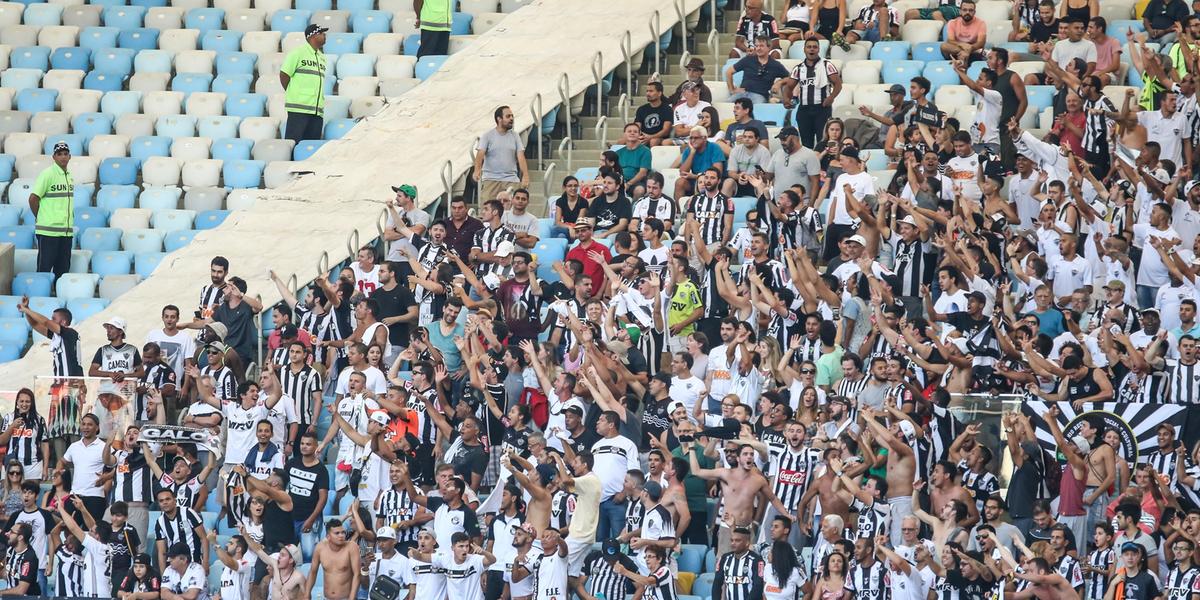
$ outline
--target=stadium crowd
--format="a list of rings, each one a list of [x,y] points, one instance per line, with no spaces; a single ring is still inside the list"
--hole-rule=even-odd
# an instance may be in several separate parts
[[[1188,411],[1182,424],[1152,423],[1154,449],[1130,456],[1119,432],[1086,412],[1099,403],[1196,404],[1200,399],[1197,365],[1200,189],[1193,175],[1198,126],[1195,79],[1200,18],[1179,0],[1150,0],[1144,33],[1127,32],[1143,87],[1114,103],[1106,96],[1123,52],[1093,3],[1014,2],[1012,41],[1027,41],[1045,72],[1024,77],[1008,68],[1017,57],[987,42],[972,0],[957,0],[904,16],[949,22],[943,51],[978,104],[973,123],[960,123],[935,106],[925,77],[891,87],[889,111],[859,110],[880,131],[862,140],[831,114],[842,77],[820,48],[896,37],[900,15],[878,0],[847,20],[844,0],[791,0],[776,19],[756,0],[746,0],[725,82],[735,100],[733,121],[721,123],[699,58],[687,64],[689,78],[671,95],[656,81],[592,182],[568,177],[544,216],[571,248],[539,278],[539,216],[529,213],[528,170],[511,108],[496,109],[496,128],[482,134],[474,172],[480,203],[454,196],[441,220],[423,210],[414,186],[397,184],[383,239],[297,293],[272,272],[282,303],[263,307],[227,258],[213,257],[208,283],[161,311],[162,326],[142,340],[127,340],[125,319],[105,321],[108,345],[83,349],[66,308],[45,316],[20,305],[32,328],[52,341],[54,377],[102,378],[101,395],[127,402],[133,424],[105,433],[96,414],[82,415],[76,436],[52,436],[32,390],[21,390],[3,424],[6,594],[139,598],[421,598],[425,600],[673,600],[703,587],[693,545],[714,548],[709,590],[717,600],[1071,598],[1091,600],[1195,599],[1200,591],[1200,445]],[[950,408],[962,396],[1000,394],[1041,409],[1005,413],[998,437]],[[1025,85],[1056,85],[1054,127],[1041,139],[1018,125],[1027,107]],[[795,120],[772,137],[753,110],[772,101],[787,106]],[[651,168],[651,147],[679,146],[674,183]],[[886,153],[896,177],[880,183],[864,167],[870,152]],[[805,59],[790,71],[778,61],[780,40],[803,44]],[[207,443],[143,437],[165,425],[180,425]],[[269,310],[273,331],[262,340],[255,321]],[[1084,414],[1068,436],[1058,417]],[[754,202],[741,220],[734,197]],[[1001,464],[1013,467],[1002,491]]]

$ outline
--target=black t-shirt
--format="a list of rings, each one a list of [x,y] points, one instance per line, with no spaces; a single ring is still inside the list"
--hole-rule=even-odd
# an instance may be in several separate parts
[[[644,409],[642,415],[642,426],[641,451],[648,452],[652,447],[650,438],[656,438],[670,427],[670,418],[666,408],[672,403],[669,397],[657,402],[648,392],[644,399]]]
[[[723,134],[724,139],[731,144],[735,144],[737,140],[737,136],[740,131],[747,129],[751,129],[757,132],[759,140],[769,139],[767,129],[764,123],[757,119],[753,119],[743,124],[735,121],[726,128]]]
[[[947,315],[946,322],[960,331],[965,338],[969,339],[975,336],[977,333],[990,325],[990,321],[986,318],[976,319],[971,318],[966,311],[960,311]]]
[[[734,72],[742,72],[742,79],[741,86],[750,92],[769,97],[772,86],[776,79],[789,76],[789,71],[779,61],[769,58],[766,64],[761,64],[756,56],[750,55],[738,60],[733,66]]]
[[[577,435],[573,435],[570,443],[568,444],[576,454],[584,450],[590,451],[594,444],[601,439],[593,428],[583,427],[582,432]]]
[[[942,120],[940,116],[938,107],[930,100],[924,106],[914,103],[913,107],[908,116],[909,123],[914,125],[923,123],[930,127],[940,128],[942,125]]]
[[[1149,600],[1159,595],[1160,589],[1156,580],[1147,571],[1141,570],[1137,575],[1131,576],[1125,575],[1122,584],[1122,589],[1123,595],[1118,596],[1115,600]]]
[[[603,194],[592,199],[588,209],[588,216],[596,219],[595,228],[599,232],[615,227],[621,219],[630,219],[632,215],[632,207],[629,201],[622,192],[618,192],[615,200],[609,201],[608,196]]]
[[[379,305],[379,320],[389,317],[393,317],[405,314],[412,307],[416,305],[414,297],[408,286],[397,284],[393,290],[389,291],[381,287],[376,289],[371,296]],[[409,342],[411,322],[388,324],[389,342],[394,346],[407,346]]]
[[[560,196],[553,202],[556,208],[557,214],[561,216],[561,220],[565,223],[575,223],[583,210],[588,207],[588,203],[586,199],[582,198],[577,198],[575,206],[571,207],[566,196]]]
[[[159,576],[151,569],[145,578],[141,580],[137,579],[132,572],[127,574],[120,584],[119,591],[128,592],[157,592],[161,590],[161,581]]]
[[[293,516],[295,520],[306,520],[315,509],[318,498],[318,492],[323,489],[328,491],[330,487],[329,474],[324,464],[319,462],[311,467],[304,466],[302,458],[295,458],[287,463],[286,468],[289,478],[287,491],[293,502]]]
[[[111,560],[111,567],[113,572],[118,572],[130,569],[132,565],[133,554],[141,547],[141,541],[138,532],[128,524],[119,531],[114,531],[109,543]]]
[[[247,302],[241,301],[236,308],[232,307],[226,302],[219,305],[213,313],[213,319],[225,325],[228,331],[224,343],[236,350],[244,362],[248,362],[256,356],[254,350],[257,331],[254,325],[254,314]]]
[[[471,474],[476,473],[482,476],[486,470],[489,458],[481,443],[473,446],[462,444],[450,462],[454,469],[455,475],[464,479],[469,485],[472,480]]]
[[[636,112],[635,120],[641,127],[642,132],[647,135],[651,135],[656,134],[662,131],[664,125],[673,121],[674,116],[672,108],[664,101],[657,107],[653,107],[649,104],[645,104],[639,107]]]
[[[1054,36],[1058,35],[1059,23],[1059,19],[1055,18],[1050,24],[1044,24],[1040,18],[1036,18],[1030,26],[1029,37],[1031,42],[1043,43],[1048,41]]]
[[[947,571],[946,582],[950,585],[959,590],[960,594],[959,596],[960,600],[983,600],[987,597],[991,587],[989,583],[981,577],[969,579],[963,576],[962,572],[957,569],[952,569]]]

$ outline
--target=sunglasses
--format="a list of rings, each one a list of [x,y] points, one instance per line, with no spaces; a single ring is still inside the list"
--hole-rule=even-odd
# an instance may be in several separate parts
[[[10,476],[15,476],[13,475],[19,476],[23,474],[21,471],[9,471],[8,474]]]
[[[801,369],[800,373],[805,375],[810,374],[814,374],[816,370],[812,369],[806,369],[808,368],[804,369]]]

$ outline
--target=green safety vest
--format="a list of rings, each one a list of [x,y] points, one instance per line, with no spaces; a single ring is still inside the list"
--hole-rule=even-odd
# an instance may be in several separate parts
[[[285,110],[288,112],[323,116],[323,109],[325,100],[323,90],[326,71],[326,55],[305,42],[290,52],[281,67],[281,72],[290,78],[285,94]]]
[[[419,17],[421,29],[431,31],[451,31],[452,12],[450,0],[425,0]]]
[[[42,171],[37,178],[31,192],[40,199],[38,214],[36,218],[35,234],[53,237],[70,237],[74,234],[73,221],[74,187],[72,175],[55,164]]]

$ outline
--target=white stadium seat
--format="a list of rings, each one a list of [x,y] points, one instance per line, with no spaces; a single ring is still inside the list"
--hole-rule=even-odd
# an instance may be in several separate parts
[[[165,91],[169,87],[171,74],[170,73],[150,72],[135,73],[130,79],[128,86],[130,91],[135,91],[149,93],[159,91]]]
[[[210,92],[193,92],[188,97],[185,103],[185,108],[186,114],[199,117],[208,116],[219,116],[224,114],[224,104],[226,96],[224,93]]]
[[[129,146],[130,141],[128,137],[114,134],[108,135],[98,135],[92,138],[88,146],[88,155],[101,161],[107,158],[115,158],[128,156]]]
[[[173,140],[171,147],[171,157],[172,157],[184,162],[191,160],[206,160],[210,158],[210,152],[212,144],[212,139],[201,137],[183,137]]]
[[[184,12],[182,8],[175,6],[165,6],[161,7],[151,7],[147,12],[144,23],[147,28],[153,28],[162,31],[182,28],[183,22]]]
[[[150,136],[154,135],[155,123],[155,118],[147,115],[130,113],[120,116],[114,126],[115,133],[133,138],[144,136]]]
[[[159,48],[173,52],[178,52],[194,50],[198,47],[199,31],[192,29],[170,29],[161,31],[159,38]]]
[[[282,36],[280,32],[274,31],[251,31],[244,33],[241,42],[241,50],[250,53],[258,55],[269,53],[276,53],[280,51],[280,43]]]
[[[35,113],[31,119],[30,126],[30,132],[41,133],[47,135],[63,135],[70,132],[70,116],[63,112],[57,111]]]
[[[89,185],[97,182],[97,175],[99,159],[91,156],[73,156],[68,164],[68,172],[72,175],[75,185]]]
[[[184,186],[205,187],[214,187],[220,184],[221,172],[223,161],[211,159],[189,161],[184,162],[181,173],[181,179]]]
[[[145,160],[142,166],[142,180],[145,185],[160,186],[178,186],[180,182],[180,161],[170,157],[153,156]]]

